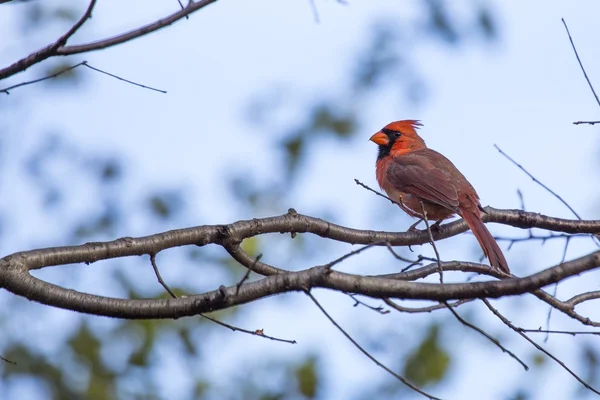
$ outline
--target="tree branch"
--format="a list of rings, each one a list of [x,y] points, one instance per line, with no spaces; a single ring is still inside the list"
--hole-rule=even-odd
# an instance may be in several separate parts
[[[164,18],[127,32],[108,38],[84,44],[68,46],[66,44],[67,40],[91,17],[91,12],[97,0],[92,0],[87,10],[80,20],[55,42],[37,51],[5,68],[0,69],[0,80],[24,71],[33,65],[43,61],[54,56],[65,56],[104,49],[110,47],[129,41],[166,27],[200,9],[218,0],[189,1],[188,5]]]

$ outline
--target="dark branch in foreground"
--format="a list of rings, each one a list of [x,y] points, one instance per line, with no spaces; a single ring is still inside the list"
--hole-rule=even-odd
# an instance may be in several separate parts
[[[356,244],[389,243],[394,246],[423,244],[430,240],[424,231],[399,233],[357,230],[333,224],[317,218],[291,212],[277,217],[240,221],[227,225],[210,225],[170,231],[140,238],[123,238],[108,242],[93,242],[78,246],[49,248],[17,253],[0,259],[0,286],[15,294],[44,304],[86,313],[131,319],[148,318],[175,318],[209,312],[251,302],[271,295],[320,287],[376,298],[397,298],[441,301],[477,298],[494,298],[531,292],[563,312],[575,318],[572,304],[561,302],[538,289],[600,266],[600,252],[596,252],[522,278],[513,277],[498,281],[440,284],[407,281],[439,271],[436,267],[427,266],[391,276],[364,276],[341,273],[333,270],[328,265],[315,267],[293,272],[257,261],[240,250],[239,244],[243,239],[267,233],[311,233],[325,238]],[[110,298],[72,291],[30,276],[29,271],[52,266],[76,263],[93,263],[100,260],[157,253],[168,248],[187,245],[204,246],[211,243],[221,245],[235,254],[234,258],[247,267],[255,263],[252,271],[265,277],[252,282],[246,282],[238,289],[236,285],[184,298],[135,300]],[[483,219],[526,228],[535,227],[575,233],[596,233],[600,231],[600,221],[580,221],[560,219],[518,210],[499,210],[488,208]],[[464,232],[467,228],[463,220],[443,225],[433,235],[436,241]],[[444,270],[468,270],[470,263],[441,263]],[[481,273],[499,278],[489,267],[474,267]]]

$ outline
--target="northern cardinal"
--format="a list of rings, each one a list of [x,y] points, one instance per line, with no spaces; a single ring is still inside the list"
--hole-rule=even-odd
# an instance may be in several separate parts
[[[481,215],[482,209],[476,191],[454,164],[440,153],[428,148],[416,131],[422,124],[416,120],[403,120],[390,123],[369,139],[379,145],[376,167],[376,177],[380,186],[405,212],[414,217],[421,218],[411,228],[415,227],[423,218],[422,206],[424,207],[427,219],[435,221],[436,227],[444,220],[458,214],[463,218],[476,237],[484,253],[494,268],[506,273],[510,273],[506,260],[497,243],[482,221]]]

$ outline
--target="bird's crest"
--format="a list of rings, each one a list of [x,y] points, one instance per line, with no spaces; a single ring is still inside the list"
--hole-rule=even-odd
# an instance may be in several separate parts
[[[401,121],[396,121],[386,125],[384,129],[387,129],[393,131],[397,131],[401,132],[405,134],[412,133],[416,134],[416,130],[420,128],[423,124],[418,120],[399,120]]]

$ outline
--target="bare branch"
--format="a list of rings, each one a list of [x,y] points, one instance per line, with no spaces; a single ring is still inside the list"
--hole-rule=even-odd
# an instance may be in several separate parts
[[[103,49],[129,41],[166,27],[183,18],[215,2],[216,0],[189,1],[188,5],[169,16],[127,32],[108,38],[84,44],[68,46],[66,44],[67,40],[80,28],[91,15],[92,10],[97,0],[92,0],[87,10],[80,20],[55,42],[0,70],[0,80],[24,71],[33,65],[43,61],[54,56],[64,56],[99,50]]]
[[[575,125],[586,124],[592,125],[599,124],[600,124],[600,121],[577,121],[572,123]]]
[[[152,253],[150,256],[151,266],[152,264],[153,269],[158,281],[169,294],[172,298],[177,298],[176,294],[175,294],[163,280],[156,263],[156,254]]]
[[[439,274],[440,278],[440,284],[444,284],[443,277],[443,269],[442,269],[440,256],[432,234],[430,225],[429,224],[427,215],[423,201],[420,202],[422,213],[422,217],[425,223],[428,236],[433,249],[436,256],[436,262],[438,266]]]
[[[43,281],[30,275],[28,271],[52,266],[76,263],[90,263],[106,259],[157,253],[168,248],[187,245],[203,246],[212,243],[225,247],[233,257],[247,267],[256,261],[238,247],[243,239],[263,234],[287,232],[310,233],[331,239],[349,243],[405,245],[426,243],[428,239],[426,232],[412,232],[396,233],[358,230],[344,227],[316,218],[290,212],[281,216],[241,221],[226,225],[210,225],[170,231],[140,238],[124,238],[107,242],[93,242],[82,245],[41,249],[17,253],[0,259],[0,285],[13,293],[44,304],[86,313],[123,318],[175,318],[228,308],[279,293],[305,290],[320,287],[377,298],[399,298],[441,301],[467,299],[483,297],[494,298],[530,292],[569,316],[592,326],[593,322],[575,313],[571,306],[558,300],[538,289],[600,266],[600,251],[562,264],[523,278],[513,277],[499,281],[456,283],[442,285],[407,281],[437,271],[437,265],[422,267],[417,270],[379,277],[360,276],[333,271],[326,265],[293,272],[271,266],[260,261],[255,263],[253,271],[267,277],[238,287],[222,287],[217,290],[185,298],[136,300],[108,298],[69,290]],[[576,221],[559,219],[517,210],[496,210],[489,207],[484,217],[488,221],[496,221],[527,228],[532,226],[570,232],[597,232],[600,228],[600,221]],[[476,272],[499,278],[489,267],[478,264],[453,262],[441,264],[444,270],[459,270]],[[464,220],[443,225],[433,235],[437,240],[466,231]]]
[[[228,308],[280,293],[306,290],[319,287],[350,293],[354,293],[376,298],[401,298],[439,301],[478,298],[495,298],[526,293],[600,266],[600,251],[591,254],[542,271],[524,278],[509,278],[499,281],[440,284],[409,282],[378,277],[370,277],[341,273],[322,266],[295,272],[289,272],[266,277],[262,279],[244,284],[236,295],[237,286],[224,287],[198,295],[175,299],[153,299],[147,300],[110,298],[78,292],[60,287],[38,279],[29,274],[28,261],[38,262],[35,252],[29,257],[23,253],[0,259],[0,286],[15,294],[44,304],[86,313],[131,319],[148,318],[176,318]],[[566,307],[558,303],[556,307],[563,311]],[[48,259],[54,255],[48,251]]]
[[[121,44],[164,28],[193,13],[217,1],[218,0],[202,0],[198,1],[189,1],[187,5],[182,9],[168,16],[130,31],[108,38],[84,44],[67,46],[58,49],[57,54],[63,56],[99,50]]]
[[[463,319],[447,302],[444,302],[444,305],[449,309],[459,322],[468,327],[474,330],[479,333],[490,341],[498,347],[504,352],[508,354],[519,363],[524,367],[525,371],[529,371],[529,367],[517,356],[509,350],[504,347],[498,340],[487,333],[485,331]]]
[[[576,211],[559,195],[547,186],[540,181],[532,174],[525,169],[522,165],[517,162],[502,150],[498,145],[494,144],[494,146],[501,154],[533,180],[533,181],[539,185],[551,194],[561,202],[580,220],[582,219]]]
[[[238,283],[236,287],[236,294],[238,294],[239,293],[239,289],[242,285],[249,277],[250,274],[254,268],[257,262],[259,262],[263,255],[262,256],[262,253],[256,256],[254,261],[247,269],[245,273],[241,279]]]
[[[122,81],[126,82],[133,85],[143,88],[158,92],[165,94],[167,93],[167,91],[155,88],[134,82],[130,80],[126,79],[94,67],[93,67],[86,62],[81,63],[88,68],[101,73]]]
[[[568,300],[563,302],[571,307],[573,307],[577,305],[586,301],[598,299],[600,298],[600,291],[593,291],[574,296]]]
[[[3,89],[0,89],[0,93],[10,94],[9,90],[28,85],[42,81],[54,78],[58,76],[74,69],[80,66],[84,66],[92,70],[96,71],[114,78],[128,83],[137,86],[154,91],[162,93],[167,93],[166,91],[159,89],[154,88],[131,81],[89,65],[87,61],[83,61],[79,63],[61,70],[53,74],[37,79],[20,83]]]
[[[263,329],[258,329],[253,331],[234,326],[221,321],[204,314],[199,314],[200,316],[213,322],[217,324],[227,328],[235,332],[237,331],[255,336],[257,336],[274,341],[282,342],[292,344],[297,344],[297,340],[291,340],[279,338],[271,336],[265,334]]]
[[[562,17],[561,20],[566,30],[570,42],[578,62],[580,66],[586,80],[599,106],[600,106],[600,100],[597,95],[591,82],[581,61],[577,51],[570,33],[565,20]]]
[[[425,392],[413,384],[405,378],[396,373],[379,361],[352,338],[327,312],[310,292],[306,290],[306,294],[327,318],[357,349],[378,366],[383,369],[402,383],[416,392],[432,400],[442,400]]]
[[[85,12],[79,20],[63,35],[53,43],[26,57],[5,68],[0,69],[0,80],[25,70],[33,65],[58,54],[58,50],[66,44],[69,38],[77,32],[77,31],[91,16],[92,11],[96,3],[96,0],[91,0]]]
[[[590,385],[581,378],[574,372],[569,368],[560,360],[530,338],[516,327],[505,317],[496,309],[493,307],[487,299],[481,299],[491,311],[495,315],[506,325],[514,331],[520,335],[529,342],[540,351],[545,354],[556,362],[571,375],[585,387],[596,394],[600,395],[600,391],[597,390]]]
[[[382,315],[385,315],[390,313],[390,311],[381,306],[373,306],[366,303],[356,298],[356,295],[352,294],[346,294],[355,301],[354,307],[361,305],[365,307]]]
[[[390,299],[383,299],[385,303],[396,310],[400,312],[411,313],[429,313],[440,309],[444,309],[448,307],[457,307],[465,303],[472,301],[476,299],[470,299],[460,300],[455,302],[449,303],[441,303],[436,305],[423,307],[405,307],[400,305],[396,303]]]
[[[53,74],[37,79],[29,81],[24,82],[10,86],[3,89],[0,89],[0,93],[10,94],[9,91],[17,88],[35,83],[54,78],[65,73],[85,64],[86,60],[69,67],[67,67]]]
[[[291,340],[283,339],[265,335],[263,329],[258,329],[254,331],[248,330],[231,325],[211,317],[204,314],[200,314],[198,315],[212,322],[227,328],[233,331],[237,331],[255,336],[258,336],[275,341],[283,342],[293,344],[297,344],[296,340]],[[151,254],[150,257],[151,263],[156,276],[159,282],[165,289],[173,299],[179,298],[177,296],[164,281],[162,278],[156,263],[155,254]],[[242,281],[237,285],[241,285]]]
[[[357,179],[354,179],[355,183],[360,186],[373,193],[379,196],[388,200],[392,203],[397,205],[400,206],[400,204],[386,195],[379,192],[373,189],[361,182]]]
[[[528,329],[516,327],[519,331],[527,333],[534,333],[557,334],[564,334],[573,336],[580,335],[600,335],[600,332],[594,331],[573,331],[551,330],[545,330],[541,328],[535,329]]]

